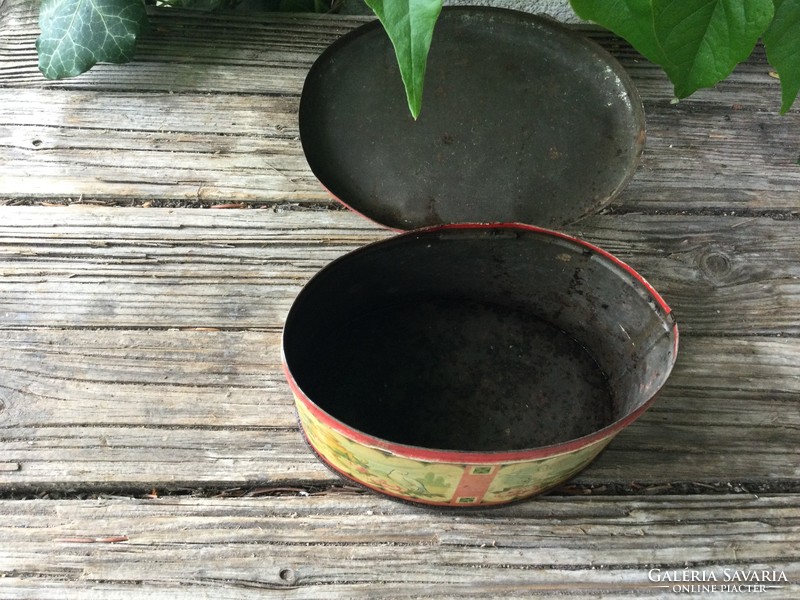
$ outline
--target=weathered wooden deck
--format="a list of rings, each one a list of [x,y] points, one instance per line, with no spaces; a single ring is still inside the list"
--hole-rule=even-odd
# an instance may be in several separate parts
[[[673,307],[681,328],[681,358],[660,400],[575,480],[547,495],[506,509],[448,513],[399,504],[345,485],[316,461],[302,440],[279,364],[279,338],[284,315],[305,281],[336,256],[391,234],[335,206],[307,168],[299,143],[296,116],[304,74],[323,47],[364,19],[339,17],[225,16],[159,12],[132,65],[98,67],[76,80],[44,81],[35,67],[36,10],[25,0],[0,1],[0,427],[0,598],[256,598],[268,592],[285,598],[606,597],[709,597],[672,591],[673,582],[651,582],[650,571],[715,574],[721,587],[725,573],[769,570],[786,577],[756,595],[765,598],[800,598],[800,108],[779,117],[779,86],[760,50],[725,83],[675,105],[665,76],[618,40],[589,29],[631,72],[646,104],[649,137],[643,161],[627,191],[606,211],[567,229],[618,255],[644,274]],[[748,597],[728,589],[715,597]]]

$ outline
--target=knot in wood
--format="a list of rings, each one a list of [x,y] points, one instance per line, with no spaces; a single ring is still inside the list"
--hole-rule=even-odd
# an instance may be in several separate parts
[[[699,265],[704,275],[713,280],[722,280],[730,274],[732,269],[731,262],[727,254],[718,250],[713,250],[703,254],[700,258]]]
[[[293,569],[289,568],[284,568],[279,571],[279,577],[282,582],[288,585],[291,585],[297,582],[297,577],[296,573]]]

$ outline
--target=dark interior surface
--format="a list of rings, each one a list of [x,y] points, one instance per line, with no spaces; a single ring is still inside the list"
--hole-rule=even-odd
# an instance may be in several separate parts
[[[644,144],[644,118],[640,100],[626,73],[609,54],[583,37],[551,21],[518,12],[486,8],[446,8],[437,23],[429,56],[421,116],[416,122],[410,117],[392,45],[378,22],[361,27],[333,44],[316,62],[306,80],[300,107],[300,131],[304,152],[315,175],[336,196],[356,210],[389,227],[403,230],[444,223],[473,222],[523,222],[552,228],[571,222],[604,206],[628,181]]]
[[[355,429],[390,441],[438,449],[496,451],[532,448],[567,441],[593,432],[629,414],[649,399],[666,379],[674,361],[674,334],[671,319],[637,279],[607,258],[578,243],[522,227],[458,228],[409,233],[361,249],[325,267],[301,292],[287,318],[284,334],[284,351],[288,367],[303,392],[322,409]]]
[[[611,392],[602,369],[582,346],[558,329],[524,312],[499,305],[479,304],[461,300],[410,298],[403,304],[386,306],[339,324],[318,340],[321,348],[330,350],[330,361],[308,372],[303,385],[319,402],[319,406],[353,427],[384,439],[417,446],[466,450],[521,449],[580,437],[607,426],[612,420]]]

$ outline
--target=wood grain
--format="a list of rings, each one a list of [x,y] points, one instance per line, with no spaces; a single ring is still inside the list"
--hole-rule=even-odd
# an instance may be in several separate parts
[[[279,333],[240,331],[36,330],[2,332],[3,355],[0,359],[0,447],[4,459],[18,465],[15,470],[0,469],[0,486],[12,489],[129,488],[175,490],[181,488],[299,484],[303,486],[330,485],[338,481],[308,450],[299,432],[289,390],[280,371]],[[800,343],[797,339],[685,337],[679,362],[660,399],[640,420],[620,434],[598,460],[573,481],[579,484],[618,485],[686,482],[713,485],[726,482],[761,484],[770,481],[798,481],[800,473],[796,452],[800,439]]]
[[[279,329],[293,299],[304,283],[328,262],[364,244],[384,238],[392,234],[346,211],[247,210],[222,211],[171,210],[5,207],[0,225],[0,270],[4,291],[0,303],[6,326],[23,327],[177,328],[198,327]],[[590,217],[567,230],[613,253],[641,272],[658,289],[675,311],[683,334],[726,335],[797,335],[800,331],[796,316],[800,311],[800,221],[745,217],[626,214]]]
[[[410,507],[369,496],[331,494],[308,498],[120,500],[0,502],[0,590],[19,594],[57,588],[63,598],[108,598],[108,592],[149,591],[177,598],[253,598],[275,589],[287,598],[549,597],[564,593],[580,598],[626,595],[660,598],[675,597],[671,589],[658,588],[647,578],[650,568],[682,572],[686,566],[714,573],[722,581],[725,571],[769,568],[786,576],[780,587],[758,594],[767,598],[788,598],[800,591],[800,526],[798,498],[791,496],[703,496],[650,499],[603,499],[549,498],[488,512],[438,512]]]
[[[307,450],[296,426],[291,396],[281,373],[279,343],[284,315],[303,283],[329,261],[356,247],[391,234],[348,212],[315,211],[61,208],[6,207],[0,211],[1,343],[0,422],[3,454],[20,469],[0,472],[0,484],[13,487],[168,487],[254,485],[261,482],[327,485],[337,481]],[[634,426],[623,432],[597,461],[575,481],[587,484],[625,484],[636,482],[798,481],[800,472],[795,450],[800,443],[800,339],[797,335],[798,222],[751,218],[623,215],[591,218],[575,231],[613,251],[647,274],[675,307],[683,332],[680,359],[660,401]]]
[[[10,115],[43,101],[48,108],[6,129],[2,151],[7,156],[0,168],[0,194],[6,199],[78,199],[146,201],[169,199],[202,204],[249,201],[260,202],[331,202],[330,197],[311,173],[302,154],[297,129],[298,98],[271,97],[152,94],[100,94],[92,91],[0,90],[0,99]]]
[[[99,65],[80,78],[47,82],[36,68],[37,2],[0,0],[0,205],[68,203],[68,208],[0,206],[0,498],[0,596],[7,598],[123,599],[375,598],[677,597],[673,589],[653,587],[648,569],[765,569],[786,573],[787,582],[758,596],[785,599],[800,594],[800,495],[800,476],[800,329],[799,108],[779,117],[779,91],[761,47],[723,83],[674,105],[667,77],[617,38],[592,27],[581,30],[616,56],[633,77],[646,106],[648,146],[631,184],[603,215],[588,218],[566,229],[620,256],[649,279],[673,308],[681,327],[681,351],[673,374],[657,402],[568,485],[535,500],[491,511],[445,512],[409,507],[345,486],[314,457],[303,441],[280,363],[280,331],[287,311],[302,285],[332,259],[393,234],[337,207],[307,168],[298,138],[297,111],[306,70],[329,43],[367,20],[362,17],[213,14],[155,10],[132,64]],[[120,207],[232,205],[264,206],[244,211]]]
[[[125,65],[99,65],[76,79],[45,81],[35,65],[36,12],[28,2],[7,0],[0,22],[0,202],[74,202],[79,200],[124,204],[152,202],[203,205],[228,202],[271,203],[287,201],[316,204],[332,202],[306,165],[297,135],[296,112],[305,75],[318,54],[340,35],[367,21],[366,17],[205,14],[168,10],[152,12],[153,30],[140,42],[135,61]],[[700,211],[797,214],[795,191],[800,187],[799,108],[779,116],[780,91],[761,48],[724,83],[672,105],[672,88],[661,70],[643,59],[626,44],[599,29],[581,29],[617,57],[632,75],[647,109],[648,144],[638,172],[612,207],[619,212]]]

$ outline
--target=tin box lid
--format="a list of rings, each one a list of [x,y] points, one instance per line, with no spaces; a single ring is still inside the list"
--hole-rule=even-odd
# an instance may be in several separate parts
[[[301,141],[308,163],[318,179],[339,201],[386,227],[402,230],[447,223],[526,223],[555,229],[601,209],[619,193],[635,171],[645,140],[644,112],[636,89],[621,65],[607,52],[583,36],[551,20],[516,11],[479,7],[444,8],[436,26],[428,61],[421,115],[416,122],[410,116],[392,44],[377,20],[360,27],[337,40],[317,59],[306,78],[299,111]]]

